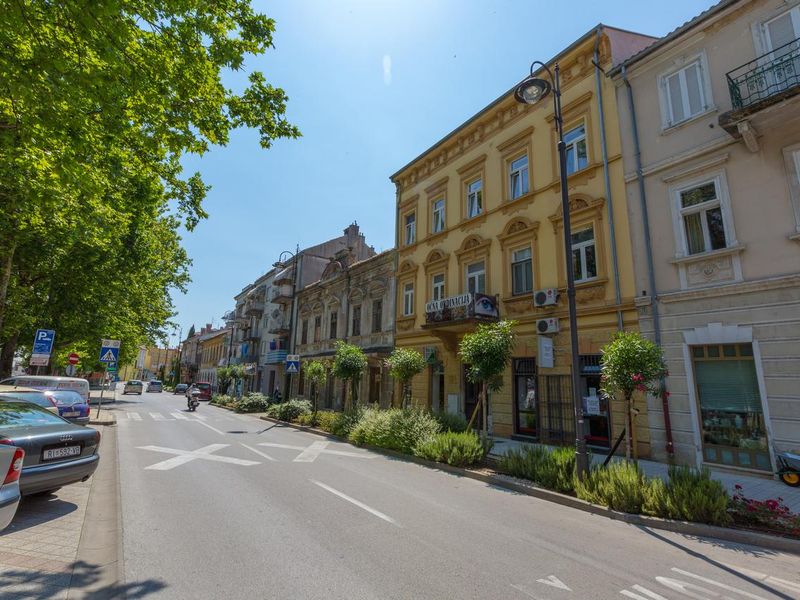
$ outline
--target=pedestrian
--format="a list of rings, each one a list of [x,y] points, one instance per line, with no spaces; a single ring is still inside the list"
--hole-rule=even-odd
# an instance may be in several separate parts
[[[282,398],[281,393],[279,387],[276,387],[276,388],[273,394],[273,403],[280,403]]]

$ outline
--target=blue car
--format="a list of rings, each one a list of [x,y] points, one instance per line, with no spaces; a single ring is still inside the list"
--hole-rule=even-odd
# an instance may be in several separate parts
[[[69,390],[52,390],[44,392],[55,404],[58,409],[59,416],[73,423],[84,425],[88,424],[90,418],[89,414],[90,408],[88,404],[79,393]]]

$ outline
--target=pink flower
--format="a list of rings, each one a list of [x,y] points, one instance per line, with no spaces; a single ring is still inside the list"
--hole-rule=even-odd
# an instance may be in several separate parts
[[[639,383],[636,387],[637,390],[642,392],[646,391],[646,387],[644,385],[640,384]]]
[[[743,489],[741,485],[739,484],[735,484],[734,488],[737,490],[741,490]]]

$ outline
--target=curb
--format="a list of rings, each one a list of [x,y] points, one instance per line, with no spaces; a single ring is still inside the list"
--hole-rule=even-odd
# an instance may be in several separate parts
[[[731,542],[750,545],[800,555],[800,539],[785,538],[741,529],[734,529],[705,524],[665,519],[616,511],[603,506],[593,504],[575,497],[538,487],[529,482],[501,474],[493,474],[449,465],[424,459],[388,449],[365,445],[360,446],[375,452],[460,476],[466,477],[522,494],[537,498],[600,516],[642,527],[653,528],[691,536],[708,537]],[[261,415],[260,419],[343,442],[349,443],[346,439],[312,427],[287,422]],[[488,462],[497,462],[494,458]]]
[[[90,418],[89,425],[93,425],[112,426],[116,425],[117,421],[116,419],[116,415],[112,413],[106,413],[100,417]]]

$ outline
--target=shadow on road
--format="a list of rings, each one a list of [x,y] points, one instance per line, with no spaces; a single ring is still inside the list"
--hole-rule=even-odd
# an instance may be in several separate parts
[[[79,597],[92,600],[131,599],[144,598],[165,588],[167,583],[157,579],[150,579],[133,582],[104,584],[100,582],[102,567],[77,560],[64,572],[50,572],[42,570],[11,569],[0,572],[0,590],[16,599],[27,600],[43,600],[51,598],[66,589],[70,589],[69,597]]]
[[[47,494],[26,497],[22,499],[14,519],[7,529],[0,533],[0,537],[61,518],[73,512],[78,508],[76,504],[61,499],[52,494]]]

